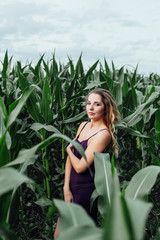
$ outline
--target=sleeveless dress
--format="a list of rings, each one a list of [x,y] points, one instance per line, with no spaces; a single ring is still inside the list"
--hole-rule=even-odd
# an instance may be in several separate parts
[[[95,188],[94,181],[95,170],[94,167],[94,161],[90,166],[90,167],[92,171],[93,175],[92,177],[88,169],[88,168],[83,172],[82,173],[78,173],[74,170],[73,166],[71,170],[70,183],[70,188],[73,195],[74,203],[76,203],[82,206],[93,219],[97,225],[97,213],[98,211],[97,206],[97,202],[95,201],[92,208],[91,213],[90,210],[90,199],[93,192]],[[80,135],[80,134],[87,124],[89,122],[86,122],[81,130],[79,134],[75,140],[77,142],[82,146],[84,150],[86,150],[88,142],[89,139],[94,136],[101,131],[106,130],[109,132],[110,131],[106,128],[102,129],[91,136],[85,140],[84,140],[80,142],[78,139]],[[80,160],[82,156],[80,155],[78,151],[74,148],[74,155]]]

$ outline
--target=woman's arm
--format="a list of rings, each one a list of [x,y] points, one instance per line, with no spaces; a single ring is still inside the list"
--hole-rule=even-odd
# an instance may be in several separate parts
[[[70,178],[72,166],[69,156],[68,156],[66,161],[65,168],[65,172],[64,187],[63,186],[64,193],[64,197],[65,201],[69,201],[67,202],[73,201],[73,197],[71,192],[70,189]],[[78,129],[76,136],[77,137],[79,133],[83,127],[85,123],[84,121],[83,123],[81,123]],[[73,139],[74,141],[75,139],[75,138]],[[71,150],[72,152],[72,149]]]
[[[65,170],[65,174],[64,185],[63,189],[64,193],[64,197],[65,201],[69,202],[73,202],[73,196],[70,190],[70,181],[71,169],[72,167],[71,162],[69,158],[69,156],[68,156],[66,161]]]
[[[88,164],[90,165],[93,163],[94,159],[94,152],[103,152],[104,150],[109,144],[111,140],[111,136],[109,132],[107,131],[100,131],[96,136],[90,143],[85,152],[85,156],[86,154]],[[71,149],[72,145],[70,143],[67,148],[67,152],[70,159],[72,165],[76,172],[79,173],[84,172],[87,168],[88,166],[85,159],[83,157],[79,160],[74,154]]]

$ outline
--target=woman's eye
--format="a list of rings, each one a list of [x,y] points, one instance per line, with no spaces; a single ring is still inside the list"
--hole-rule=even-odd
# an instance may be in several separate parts
[[[101,105],[97,103],[96,106],[100,106]]]
[[[87,105],[90,105],[90,102],[87,102]]]

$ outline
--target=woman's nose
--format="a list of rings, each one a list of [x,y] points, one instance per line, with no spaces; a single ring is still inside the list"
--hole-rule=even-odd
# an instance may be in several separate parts
[[[93,109],[93,104],[91,104],[90,107],[90,109]]]

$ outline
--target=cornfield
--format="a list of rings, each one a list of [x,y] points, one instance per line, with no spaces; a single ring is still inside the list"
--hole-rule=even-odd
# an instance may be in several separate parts
[[[84,239],[107,240],[135,240],[160,240],[160,182],[158,177],[160,169],[160,76],[153,73],[147,77],[138,73],[137,66],[133,71],[123,68],[117,69],[113,62],[110,68],[105,58],[103,65],[97,60],[86,72],[84,68],[81,54],[76,64],[68,57],[68,64],[57,63],[55,54],[50,61],[45,61],[43,55],[34,67],[31,63],[23,66],[19,60],[14,66],[6,51],[0,72],[0,239],[21,239],[25,240],[54,239],[53,235],[58,215],[61,215],[60,234],[57,240]],[[97,228],[93,221],[81,207],[75,204],[64,202],[63,197],[64,169],[66,157],[66,147],[74,136],[80,122],[87,120],[85,109],[85,97],[89,91],[98,87],[106,89],[113,94],[121,115],[121,121],[115,124],[115,131],[119,146],[119,155],[116,159],[112,152],[105,154],[95,153],[94,165],[96,165],[95,182],[96,189],[92,195],[91,204],[98,198],[99,224]],[[75,147],[84,155],[79,145],[75,143]]]

